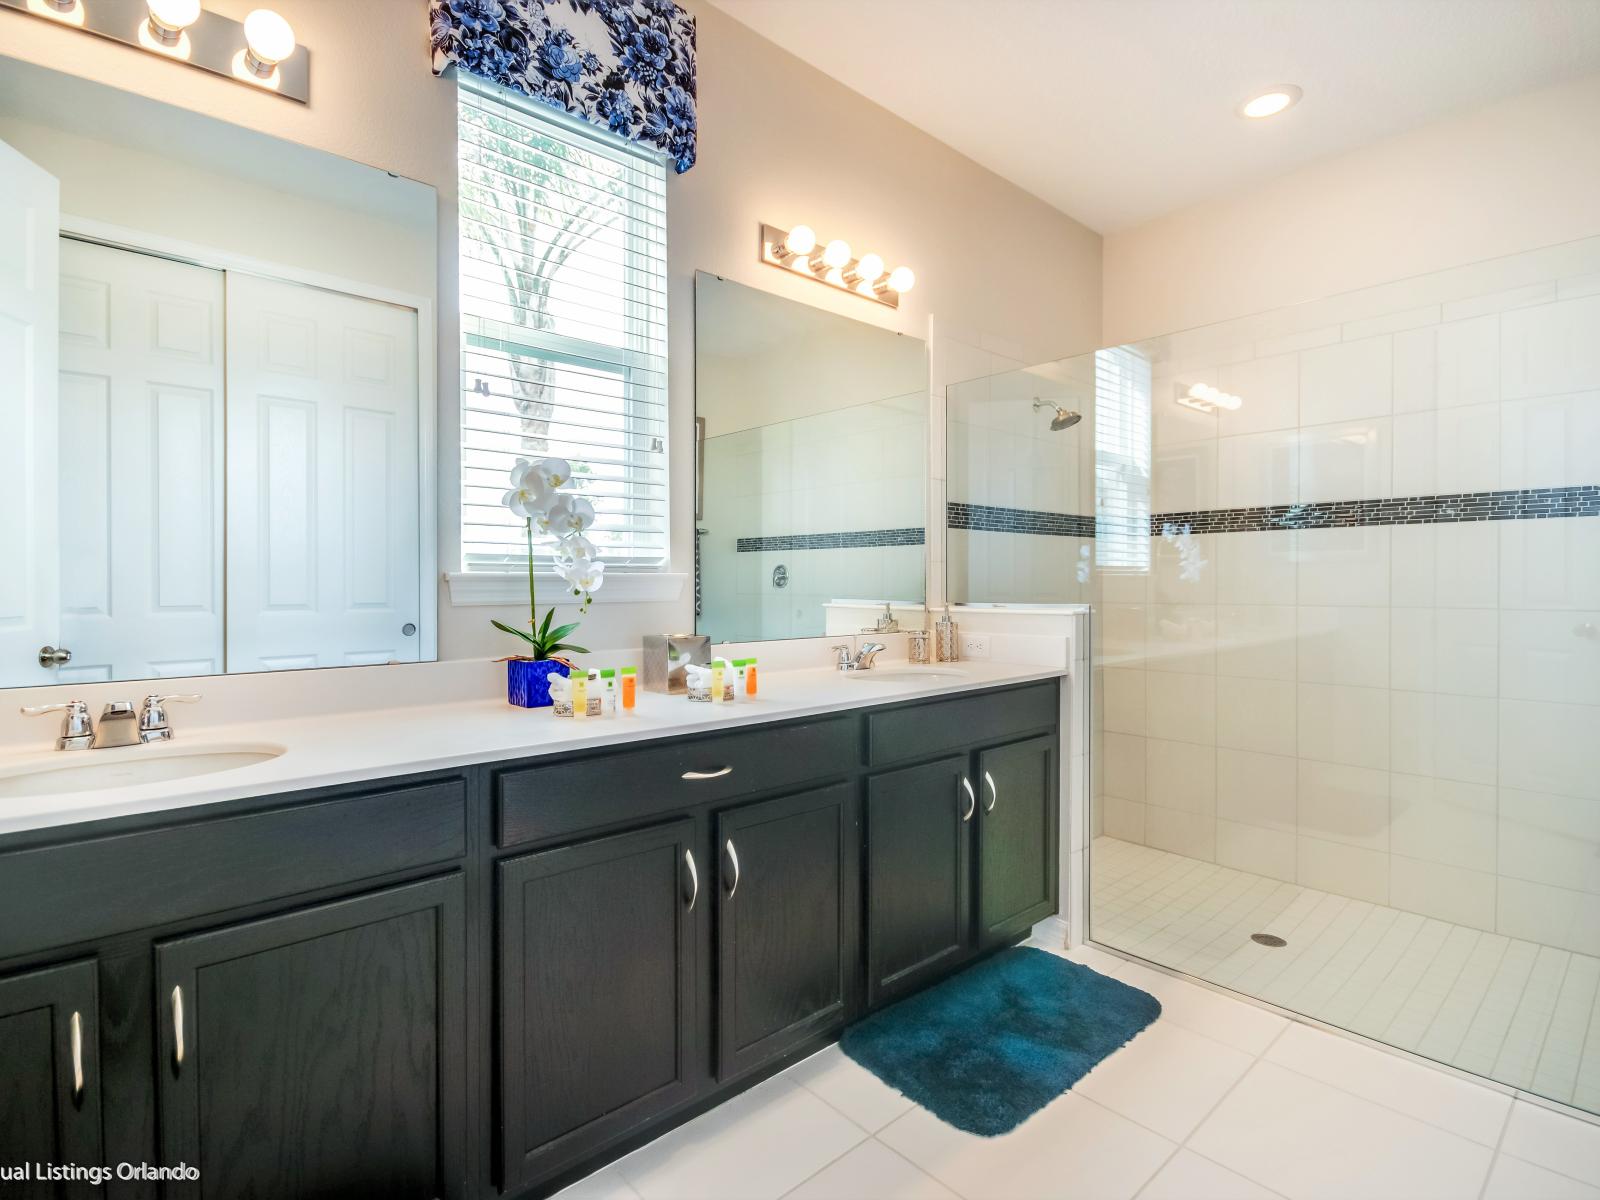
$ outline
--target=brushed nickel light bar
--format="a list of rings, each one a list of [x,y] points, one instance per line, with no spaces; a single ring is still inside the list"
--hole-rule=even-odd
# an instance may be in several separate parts
[[[849,244],[840,238],[819,246],[815,232],[807,225],[797,225],[787,231],[765,223],[761,227],[760,259],[770,265],[807,276],[819,282],[893,308],[899,308],[900,297],[915,285],[915,276],[909,267],[900,266],[886,273],[883,258],[872,252],[855,258]]]

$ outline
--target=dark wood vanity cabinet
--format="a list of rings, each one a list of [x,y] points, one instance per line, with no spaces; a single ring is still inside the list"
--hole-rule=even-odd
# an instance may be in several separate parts
[[[850,1020],[953,972],[974,955],[1015,940],[1056,909],[1058,686],[1052,681],[731,730],[20,834],[0,838],[0,1162],[184,1163],[200,1169],[200,1183],[112,1181],[106,1196],[307,1199],[370,1196],[440,1200],[541,1196],[831,1041]],[[101,1195],[99,1188],[48,1185],[39,1196]]]
[[[0,977],[0,1164],[9,1167],[52,1162],[101,1163],[101,1103],[98,1039],[97,965],[92,959]],[[102,1195],[100,1187],[84,1182],[61,1184],[37,1180],[0,1184],[6,1196],[32,1199]]]

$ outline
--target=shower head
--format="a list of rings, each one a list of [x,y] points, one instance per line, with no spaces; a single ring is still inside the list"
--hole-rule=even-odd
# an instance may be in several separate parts
[[[1075,411],[1071,411],[1036,396],[1033,401],[1033,409],[1037,411],[1043,409],[1051,410],[1053,414],[1050,423],[1050,431],[1056,431],[1064,430],[1076,424],[1082,419],[1081,414]]]

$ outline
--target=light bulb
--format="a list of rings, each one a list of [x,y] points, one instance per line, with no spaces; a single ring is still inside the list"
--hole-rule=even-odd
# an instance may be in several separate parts
[[[182,37],[184,30],[198,19],[201,13],[201,0],[148,0],[150,32],[161,42],[170,44]]]
[[[855,269],[855,275],[860,282],[871,284],[882,276],[884,269],[883,259],[875,253],[869,253],[862,256]]]
[[[802,224],[794,227],[784,237],[783,248],[788,254],[798,256],[807,256],[815,249],[817,238],[813,229],[807,225]]]
[[[915,285],[915,274],[910,268],[902,266],[894,269],[889,276],[888,285],[892,290],[902,294],[910,291]]]
[[[291,26],[282,16],[269,9],[255,9],[248,14],[243,22],[247,49],[245,58],[247,67],[263,78],[270,77],[278,64],[291,56],[296,48],[295,36]]]
[[[834,239],[828,243],[823,252],[822,261],[825,266],[832,268],[841,268],[849,262],[852,256],[849,244],[841,239]]]

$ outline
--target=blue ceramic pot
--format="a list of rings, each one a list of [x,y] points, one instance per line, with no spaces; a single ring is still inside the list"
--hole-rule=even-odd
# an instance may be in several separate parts
[[[549,680],[552,675],[569,676],[569,668],[556,660],[542,660],[512,659],[507,661],[507,696],[510,704],[528,708],[549,707],[552,703]]]

